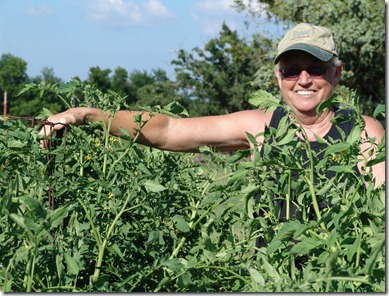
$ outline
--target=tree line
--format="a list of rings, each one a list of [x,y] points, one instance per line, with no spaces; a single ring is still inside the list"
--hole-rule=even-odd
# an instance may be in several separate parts
[[[148,72],[144,70],[128,70],[121,67],[114,69],[102,69],[98,66],[89,68],[88,78],[82,82],[94,85],[103,92],[111,90],[124,97],[127,105],[134,110],[141,106],[166,105],[174,100],[186,108],[191,116],[223,114],[250,108],[247,98],[255,90],[262,89],[279,96],[277,82],[273,73],[273,59],[276,53],[277,39],[257,33],[248,38],[239,36],[237,31],[232,30],[224,23],[217,37],[210,39],[202,48],[196,47],[189,51],[179,50],[176,58],[171,62],[175,71],[175,80],[170,79],[165,70],[158,68]],[[255,20],[260,18],[266,11],[268,20],[280,24],[286,29],[298,22],[309,22],[319,25],[327,26],[334,34],[340,49],[340,56],[345,66],[338,92],[345,93],[353,89],[361,99],[359,103],[363,113],[371,114],[378,103],[385,104],[385,5],[376,1],[356,0],[347,1],[335,0],[304,0],[300,1],[288,0],[251,0],[247,1],[235,0],[236,11],[250,15],[252,22],[247,25],[255,25]],[[9,53],[4,53],[0,59],[0,93],[8,92],[8,113],[12,115],[25,116],[33,116],[45,108],[55,113],[65,109],[63,102],[57,97],[46,94],[41,96],[33,91],[18,95],[25,85],[29,83],[65,84],[60,78],[55,76],[54,69],[45,67],[39,76],[30,77],[26,74],[27,64],[24,60]]]

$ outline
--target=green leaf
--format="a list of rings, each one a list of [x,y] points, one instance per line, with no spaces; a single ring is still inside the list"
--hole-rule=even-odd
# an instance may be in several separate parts
[[[26,146],[27,144],[27,142],[23,142],[18,140],[13,139],[9,139],[11,140],[8,140],[7,144],[8,148],[12,149],[13,148],[21,148]]]
[[[369,167],[384,161],[386,160],[386,153],[384,152],[380,152],[375,155],[374,159],[369,160],[366,165],[367,166]]]
[[[144,186],[147,192],[160,192],[166,190],[167,188],[160,184],[156,182],[151,180],[147,180],[144,184]]]
[[[274,280],[274,282],[279,282],[281,278],[280,274],[277,271],[265,258],[262,258],[263,266],[267,274],[270,278]]]
[[[49,213],[48,218],[49,218],[51,227],[57,227],[69,213],[69,208],[67,207],[63,207],[55,209],[53,212],[51,212]]]
[[[265,109],[267,113],[268,112],[274,111],[276,108],[280,106],[280,100],[271,94],[267,92],[262,90],[258,90],[251,94],[249,98],[249,103],[260,109]]]
[[[339,94],[334,93],[334,94],[327,99],[323,102],[316,108],[316,112],[319,113],[320,113],[326,109],[331,106],[333,106],[341,102],[341,98]]]
[[[273,239],[269,244],[266,250],[266,254],[269,255],[273,254],[276,250],[277,251],[280,246],[282,242],[281,241],[277,239]]]
[[[21,227],[26,230],[28,230],[27,226],[26,226],[24,217],[13,213],[11,213],[10,216],[11,219],[17,224]]]
[[[327,170],[332,171],[339,173],[353,173],[354,171],[354,169],[348,166],[340,165],[342,166],[332,166]]]
[[[294,140],[296,136],[296,130],[294,129],[290,129],[284,137],[278,142],[276,143],[279,145],[284,145],[289,143],[292,142],[293,138]]]
[[[248,268],[252,280],[255,284],[261,286],[265,285],[265,281],[262,275],[255,269],[250,267],[249,270]]]
[[[113,245],[109,246],[109,250],[118,255],[119,255],[122,259],[124,255],[123,254],[121,251],[119,246],[117,245],[119,244],[114,243]]]
[[[233,156],[227,158],[226,161],[226,162],[230,163],[234,163],[250,155],[250,151],[248,150],[240,150],[236,152],[231,155]]]
[[[239,180],[240,180],[246,176],[248,172],[249,171],[245,169],[241,169],[237,171],[228,179],[228,183],[226,184],[231,184]]]
[[[161,260],[161,265],[164,266],[168,267],[171,270],[176,273],[179,273],[183,268],[184,267],[179,258],[174,258],[171,260]]]
[[[314,135],[314,136],[316,140],[319,144],[328,144],[327,140],[326,140],[323,138],[315,134]]]
[[[258,142],[255,136],[247,132],[246,131],[246,135],[251,143],[255,145],[253,146],[257,145]]]
[[[326,157],[335,153],[337,153],[348,150],[350,148],[351,144],[347,142],[341,142],[343,143],[338,143],[333,145],[326,149],[324,157]]]
[[[347,142],[351,144],[357,143],[358,145],[359,143],[361,138],[361,134],[362,130],[359,126],[355,125],[349,134],[347,138]]]
[[[180,288],[184,288],[192,284],[193,284],[192,277],[191,278],[191,273],[188,271],[183,274],[181,274],[177,280],[177,284]]]
[[[314,238],[306,237],[308,238],[304,238],[304,240],[298,243],[291,248],[290,251],[291,254],[306,254],[311,250],[321,245],[323,243],[319,240]]]
[[[374,111],[373,116],[375,118],[379,117],[377,116],[380,115],[382,113],[385,118],[385,114],[386,108],[384,104],[378,104]]]
[[[68,273],[72,275],[77,275],[79,272],[79,268],[78,264],[74,258],[67,252],[64,255],[66,263],[67,270],[67,274]]]
[[[188,223],[182,215],[176,215],[172,217],[172,219],[175,223],[176,228],[180,231],[186,233],[190,231],[190,228]]]

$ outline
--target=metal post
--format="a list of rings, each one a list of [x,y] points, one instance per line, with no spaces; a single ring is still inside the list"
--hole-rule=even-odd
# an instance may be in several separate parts
[[[7,114],[7,93],[5,90],[4,95],[4,99],[3,108],[3,112],[4,118]]]

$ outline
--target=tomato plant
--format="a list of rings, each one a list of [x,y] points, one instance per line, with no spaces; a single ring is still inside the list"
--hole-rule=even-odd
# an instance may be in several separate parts
[[[231,155],[214,152],[206,147],[202,147],[200,156],[190,153],[174,153],[145,147],[126,137],[118,138],[110,136],[105,125],[93,124],[67,127],[63,134],[54,138],[50,149],[39,149],[38,126],[30,126],[30,122],[3,118],[0,127],[0,211],[0,289],[5,292],[186,292],[385,292],[385,187],[374,188],[369,176],[356,176],[351,168],[355,165],[358,149],[358,123],[352,135],[343,142],[331,143],[321,162],[311,150],[309,166],[303,168],[297,151],[310,149],[308,144],[296,141],[293,133],[299,126],[285,124],[281,130],[270,130],[268,137],[273,137],[272,149],[265,144],[263,157],[255,151],[239,151]],[[28,85],[24,91],[34,88],[44,92],[50,92],[64,100],[68,106],[95,106],[114,113],[123,106],[124,99],[112,92],[105,93],[74,80],[66,85]],[[277,202],[280,198],[300,209],[299,216],[280,221]],[[173,103],[165,107],[144,107],[146,111],[186,115],[186,111]],[[278,102],[260,92],[260,103],[270,107]],[[383,142],[378,148],[378,160],[384,159],[386,146]],[[325,174],[329,169],[337,173],[333,180],[326,179]],[[333,205],[318,209],[320,199]],[[267,240],[266,246],[256,247],[257,239]],[[290,178],[293,171],[299,171],[298,178]],[[48,116],[45,110],[40,118]],[[247,159],[252,152],[253,160]],[[255,142],[255,135],[249,137]]]

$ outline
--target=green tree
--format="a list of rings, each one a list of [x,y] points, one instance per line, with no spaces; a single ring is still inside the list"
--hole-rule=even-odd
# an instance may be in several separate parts
[[[111,85],[112,89],[120,95],[122,96],[126,96],[128,95],[130,91],[129,76],[127,70],[121,67],[117,67],[114,71],[113,75],[111,78]]]
[[[152,78],[153,82],[142,86],[137,90],[137,100],[135,104],[132,105],[136,108],[138,108],[141,106],[156,106],[154,105],[166,106],[172,102],[178,102],[187,109],[190,109],[191,102],[184,95],[179,92],[179,88],[177,83],[170,80],[167,76],[166,71],[159,69],[153,69],[152,72]]]
[[[139,70],[134,70],[130,73],[129,78],[130,84],[128,94],[127,100],[126,100],[128,104],[133,105],[137,104],[136,103],[139,99],[138,90],[147,85],[149,85],[153,84],[155,80],[153,76],[145,71],[144,69],[143,71]]]
[[[50,92],[50,86],[55,85],[60,85],[64,83],[60,78],[56,77],[53,68],[44,67],[41,71],[41,75],[32,78],[28,78],[27,82],[34,84],[42,84],[47,88],[47,92],[40,92],[36,88],[26,92],[22,93],[15,98],[16,103],[10,108],[10,112],[12,115],[25,116],[33,116],[39,113],[43,108],[47,108],[53,113],[65,110],[65,107],[63,103],[54,93]]]
[[[10,54],[2,54],[0,61],[0,86],[1,96],[3,96],[4,92],[7,92],[7,99],[10,113],[14,112],[13,108],[19,105],[21,98],[18,98],[17,95],[24,86],[27,81],[28,77],[26,73],[27,67],[27,63],[22,59],[17,57]]]
[[[330,1],[324,0],[303,0],[299,1],[289,0],[234,0],[238,11],[247,11],[253,16],[259,18],[266,10],[269,18],[273,17],[278,22],[282,22],[286,29],[300,22],[307,22],[328,27],[333,32],[340,49],[340,57],[346,67],[340,84],[347,89],[356,89],[358,96],[362,98],[361,105],[363,112],[371,114],[377,104],[385,102],[385,5],[383,1],[363,0],[334,0]],[[264,81],[268,84],[268,72],[261,71],[257,73],[256,80],[257,85]]]
[[[111,82],[109,76],[112,70],[108,69],[102,69],[98,66],[94,67],[91,67],[89,71],[90,71],[87,81],[88,84],[95,85],[100,91],[105,92],[110,89],[111,89]]]
[[[257,69],[264,62],[264,58],[270,49],[271,41],[258,35],[253,36],[250,42],[244,38],[240,38],[237,32],[232,30],[224,23],[218,37],[210,40],[202,49],[195,47],[190,53],[180,49],[177,59],[171,62],[176,66],[177,82],[180,84],[183,91],[194,103],[194,110],[190,110],[191,115],[207,115],[227,113],[249,108],[250,106],[246,99],[247,95],[251,93],[254,89],[251,82]]]

